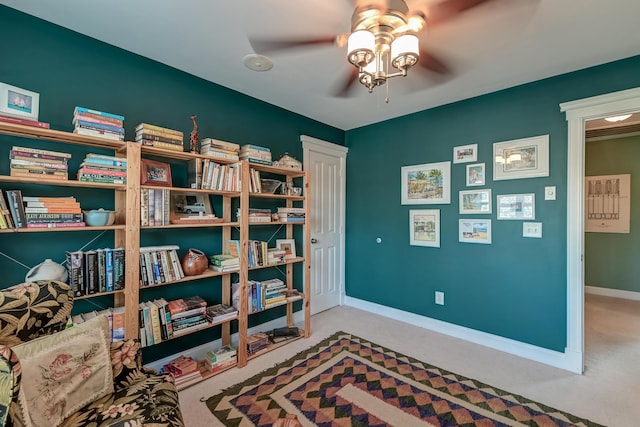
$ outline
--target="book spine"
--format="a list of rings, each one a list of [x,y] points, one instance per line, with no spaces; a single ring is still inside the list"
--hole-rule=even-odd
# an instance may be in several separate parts
[[[149,226],[149,190],[146,188],[141,188],[141,197],[140,195],[141,203],[141,227]]]
[[[52,156],[63,158],[71,158],[71,154],[67,153],[59,152],[48,150],[37,149],[25,147],[17,146],[13,146],[11,152],[16,151],[24,153],[36,154]]]
[[[140,123],[142,124],[137,125],[135,129],[137,132],[143,130],[147,131],[148,130],[162,132],[166,133],[173,134],[179,137],[183,137],[183,132],[171,129],[145,123]]]
[[[96,157],[86,157],[83,163],[87,165],[99,165],[116,166],[126,168],[127,166],[127,160],[115,160]]]
[[[136,140],[146,140],[163,142],[172,144],[177,145],[183,146],[183,141],[181,138],[173,137],[168,137],[164,135],[161,136],[149,133],[140,133],[136,135]]]
[[[106,292],[105,273],[105,253],[104,249],[97,249],[96,252],[97,276],[97,284],[98,292],[102,293]]]
[[[113,258],[113,249],[107,248],[105,251],[105,292],[112,292],[114,289],[114,281]]]
[[[7,190],[6,193],[7,197],[7,201],[13,218],[13,222],[16,228],[25,228],[26,224],[26,216],[23,204],[21,190]]]
[[[74,126],[78,120],[94,123],[104,124],[119,127],[123,127],[123,120],[120,120],[109,117],[97,115],[89,113],[82,112],[78,112],[73,116],[72,123]]]
[[[84,252],[85,272],[84,282],[85,290],[86,294],[94,294],[97,292],[96,279],[97,268],[96,267],[96,255],[95,251],[88,251]]]
[[[80,208],[80,204],[77,202],[51,202],[29,201],[23,201],[26,207],[33,208],[41,207],[42,208]]]
[[[26,228],[66,228],[85,227],[87,223],[83,222],[44,222],[42,223],[27,223]]]
[[[22,153],[18,151],[11,151],[9,158],[13,160],[32,161],[30,162],[39,161],[45,161],[49,163],[53,163],[62,165],[66,166],[68,162],[66,158],[62,158],[55,156],[43,155],[27,153]]]
[[[53,214],[77,214],[81,213],[81,207],[62,207],[58,208],[50,207],[24,207],[25,217],[26,219],[26,214],[44,213]]]
[[[89,128],[80,126],[77,126],[72,132],[79,135],[83,135],[96,137],[109,139],[119,141],[124,141],[124,134],[110,132],[105,130]]]
[[[251,144],[246,144],[245,146],[244,144],[241,148],[242,151],[249,150],[254,150],[266,152],[270,152],[270,149],[266,147],[259,146]]]
[[[157,283],[155,279],[155,273],[152,260],[151,257],[151,253],[147,252],[143,254],[144,256],[145,263],[147,275],[147,280],[150,285],[156,284]]]
[[[77,251],[75,252],[68,252],[66,253],[69,283],[74,293],[74,297],[84,296],[84,268],[83,263],[84,259],[82,251]]]
[[[165,149],[173,151],[183,151],[183,145],[167,143],[165,142],[148,140],[146,139],[140,139],[142,140],[137,140],[138,143],[139,141],[142,145],[155,147],[158,148]]]
[[[113,324],[112,328],[113,332],[113,341],[124,341],[125,312],[124,307],[115,307],[113,310],[113,318],[112,322]]]
[[[61,163],[51,163],[43,161],[39,161],[38,159],[34,158],[33,160],[11,159],[10,166],[13,167],[21,166],[25,166],[24,168],[28,169],[29,166],[35,166],[47,168],[51,169],[68,170],[68,165]]]
[[[76,106],[74,110],[74,114],[81,113],[90,113],[94,115],[113,118],[119,120],[124,121],[124,116],[119,115],[90,109],[83,107]]]
[[[92,122],[88,122],[81,120],[77,120],[76,127],[80,127],[90,129],[96,129],[100,130],[109,131],[113,133],[124,134],[125,131],[124,128],[98,123]]]
[[[81,171],[83,175],[89,174],[93,174],[105,176],[125,177],[127,176],[126,172],[112,170],[104,169],[97,169],[89,168],[85,166],[79,171]]]
[[[167,282],[174,281],[175,279],[172,274],[172,268],[169,268],[173,266],[166,261],[168,261],[167,256],[167,251],[157,251],[156,254],[162,267],[162,269],[164,273],[165,279]]]
[[[50,179],[57,180],[68,180],[68,174],[59,175],[42,171],[29,170],[28,172],[24,171],[24,172],[13,169],[10,172],[10,176],[28,178],[43,179],[52,180]]]
[[[48,123],[37,121],[20,118],[7,116],[0,116],[0,122],[4,122],[24,125],[48,129],[50,128],[50,124]]]
[[[124,248],[113,248],[114,267],[113,265],[114,273],[114,290],[123,290],[125,285],[125,255]]]
[[[115,177],[106,177],[88,176],[84,176],[80,173],[78,179],[81,182],[103,183],[108,184],[126,184],[126,179],[119,178]]]
[[[158,307],[157,305],[152,302],[147,302],[150,311],[152,326],[153,339],[155,344],[162,342],[162,337]]]

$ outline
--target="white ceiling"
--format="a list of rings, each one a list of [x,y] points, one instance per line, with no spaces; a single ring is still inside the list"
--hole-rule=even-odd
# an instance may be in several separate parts
[[[536,80],[640,54],[639,34],[640,0],[495,0],[465,13],[446,23],[428,30],[421,35],[421,44],[447,61],[456,72],[452,79],[441,81],[426,73],[410,71],[409,77],[390,80],[390,84],[369,94],[363,86],[353,85],[350,97],[337,98],[331,95],[350,69],[346,59],[346,49],[330,46],[288,50],[268,54],[275,64],[271,71],[259,73],[243,67],[242,57],[253,52],[248,37],[281,38],[307,38],[348,33],[355,0],[118,0],[98,1],[76,0],[0,0],[0,3],[165,64],[218,84],[333,126],[346,130]],[[407,0],[410,9],[426,11],[436,0]]]

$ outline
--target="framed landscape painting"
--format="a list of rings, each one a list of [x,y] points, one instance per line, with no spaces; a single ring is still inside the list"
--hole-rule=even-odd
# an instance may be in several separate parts
[[[549,134],[535,137],[497,143],[493,143],[494,171],[494,180],[503,180],[529,178],[542,177],[549,176]]]
[[[450,204],[450,174],[451,162],[434,163],[401,167],[402,195],[402,204]]]
[[[492,243],[491,220],[477,219],[459,219],[459,242],[471,243],[490,244]]]
[[[488,214],[492,213],[492,198],[491,189],[483,189],[481,190],[468,190],[459,192],[459,214]]]
[[[429,210],[409,210],[410,222],[410,245],[417,246],[436,247],[440,248],[440,210],[436,209]]]

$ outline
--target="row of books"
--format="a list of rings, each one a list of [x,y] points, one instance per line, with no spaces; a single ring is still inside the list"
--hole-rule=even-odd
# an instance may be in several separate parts
[[[123,290],[125,285],[125,257],[124,248],[103,248],[99,249],[84,251],[66,251],[66,262],[68,273],[68,283],[72,288],[76,297],[103,292],[109,292],[119,290]]]
[[[50,124],[45,122],[41,122],[36,120],[32,120],[19,117],[8,116],[4,115],[0,115],[0,122],[10,123],[23,125],[48,129],[50,128]]]
[[[185,277],[180,260],[177,253],[178,245],[164,245],[162,246],[156,246],[140,247],[140,286],[146,286],[170,282],[179,280]]]
[[[279,279],[275,278],[270,280],[258,281],[250,280],[248,283],[248,299],[246,302],[249,314],[265,310],[282,304],[287,301],[287,288],[285,283]],[[238,282],[232,285],[232,295],[234,308],[238,309],[243,302],[240,301],[239,286]]]
[[[242,146],[239,152],[239,158],[246,160],[251,163],[261,164],[266,165],[272,165],[272,160],[271,153],[270,149],[265,147],[249,144]]]
[[[141,123],[135,127],[135,141],[141,143],[142,145],[149,146],[175,151],[184,151],[184,136],[183,132],[155,125],[145,123]]]
[[[233,161],[238,161],[239,157],[238,153],[240,149],[239,144],[208,138],[200,140],[200,155]]]
[[[71,154],[67,153],[17,146],[13,146],[10,152],[10,176],[30,178],[41,178],[45,177],[50,179],[63,180],[68,180],[68,159],[71,158]]]
[[[188,184],[190,188],[223,191],[240,191],[240,166],[238,163],[228,164],[221,164],[209,159],[199,159],[191,159],[187,164],[188,178]]]
[[[91,136],[120,141],[124,141],[125,130],[124,129],[124,116],[116,114],[90,109],[83,107],[76,106],[74,110],[72,122],[74,126],[74,133],[78,134]]]
[[[82,182],[96,182],[118,184],[126,184],[127,180],[127,161],[123,158],[112,156],[88,153],[78,169],[77,179]]]
[[[97,316],[102,315],[107,316],[109,323],[110,337],[111,341],[123,341],[125,334],[125,306],[111,308],[111,307],[98,311],[93,310],[89,312],[77,314],[71,317],[71,321],[72,325],[77,325]]]
[[[141,188],[140,202],[141,214],[141,226],[156,226],[169,225],[170,223],[171,209],[171,194],[169,189],[161,189]]]
[[[21,190],[0,190],[0,229],[27,228],[83,227],[85,226],[79,205],[73,197],[55,198],[23,196]]]
[[[248,244],[248,267],[250,268],[271,265],[273,265],[284,262],[286,257],[286,250],[279,248],[269,248],[266,241],[250,240]]]

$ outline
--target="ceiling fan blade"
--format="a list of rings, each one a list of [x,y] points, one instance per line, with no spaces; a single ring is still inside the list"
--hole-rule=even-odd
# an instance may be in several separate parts
[[[445,61],[439,58],[435,55],[425,50],[421,50],[419,60],[417,66],[435,73],[443,75],[452,75],[453,73],[452,69],[447,65]]]
[[[427,22],[430,27],[441,24],[447,21],[461,13],[473,8],[495,0],[445,0],[427,8]]]
[[[306,47],[328,45],[335,45],[339,36],[328,36],[319,38],[311,39],[248,39],[251,45],[256,53],[264,53],[300,47]]]
[[[338,89],[332,92],[335,97],[345,97],[349,96],[350,89],[351,89],[354,83],[358,81],[358,76],[359,74],[358,69],[352,66],[350,69],[349,75],[347,77],[340,85],[335,88]]]

